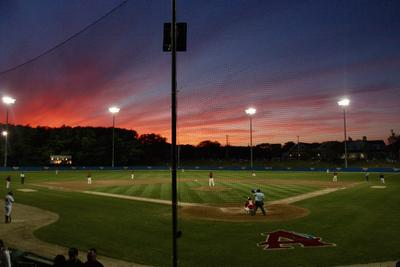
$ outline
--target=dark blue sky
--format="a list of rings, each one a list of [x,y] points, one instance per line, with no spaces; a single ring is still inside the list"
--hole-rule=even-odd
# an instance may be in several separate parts
[[[255,143],[268,142],[284,142],[296,139],[297,135],[306,142],[342,139],[342,112],[336,102],[343,96],[351,97],[351,105],[348,109],[349,136],[356,139],[366,135],[369,139],[386,138],[391,128],[399,132],[400,62],[400,1],[248,1],[242,0],[178,1],[178,21],[188,22],[188,52],[178,54],[179,120],[179,143],[196,143],[207,138],[224,142],[227,134],[232,144],[248,144],[248,119],[243,111],[250,105],[258,109],[254,119]],[[17,70],[0,76],[0,93],[14,96],[18,100],[12,108],[11,122],[21,124],[59,126],[64,124],[73,125],[109,126],[112,120],[106,109],[111,105],[120,105],[121,111],[117,118],[117,126],[135,129],[140,133],[157,132],[169,138],[170,98],[170,54],[162,52],[162,25],[170,19],[170,1],[131,0],[116,12],[76,38],[49,54]],[[64,40],[110,10],[122,1],[77,1],[46,0],[4,1],[0,1],[0,72],[35,56]]]

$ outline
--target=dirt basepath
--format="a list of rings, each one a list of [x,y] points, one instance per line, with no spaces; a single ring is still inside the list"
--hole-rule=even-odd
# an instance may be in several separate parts
[[[298,195],[291,197],[274,201],[271,201],[270,204],[290,204],[307,199],[323,195],[331,193],[336,191],[340,189],[338,188],[327,188],[325,189],[324,189],[307,193]]]
[[[1,220],[0,227],[0,236],[8,247],[15,248],[22,250],[27,251],[52,259],[58,254],[66,255],[68,248],[57,245],[44,242],[36,238],[33,234],[34,231],[40,228],[53,223],[59,219],[58,215],[54,213],[34,207],[21,204],[15,203],[13,209],[12,220],[12,224],[5,224]],[[105,257],[99,255],[99,259],[106,267],[146,267],[142,265]],[[80,251],[79,255],[82,260],[85,258],[86,252]],[[4,201],[0,199],[0,206],[4,207]]]

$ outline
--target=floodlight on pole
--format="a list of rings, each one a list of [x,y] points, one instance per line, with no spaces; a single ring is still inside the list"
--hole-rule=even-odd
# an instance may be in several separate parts
[[[246,114],[250,115],[250,116],[255,114],[256,113],[256,109],[251,107],[245,110]]]
[[[5,138],[5,142],[4,159],[4,167],[7,167],[8,147],[8,137],[7,139],[8,133],[8,112],[9,106],[13,105],[16,101],[16,99],[12,97],[8,96],[4,96],[2,97],[2,101],[6,106],[6,128],[4,132],[2,133]]]
[[[112,113],[113,118],[112,135],[112,168],[114,168],[115,156],[115,115],[120,112],[120,108],[115,106],[113,106],[108,109],[110,113]]]
[[[115,106],[114,106],[112,107],[111,107],[108,109],[110,113],[115,114],[119,112],[120,110],[121,109]]]
[[[7,105],[10,105],[15,103],[16,101],[17,100],[13,98],[8,96],[3,96],[2,99],[3,103]]]
[[[253,133],[252,126],[252,118],[254,114],[255,116],[256,110],[256,109],[252,107],[251,107],[247,109],[246,108],[245,112],[250,118],[250,167],[253,175],[254,177],[253,162],[253,152],[252,131]]]
[[[350,102],[350,100],[346,98],[342,99],[341,100],[337,102],[339,106],[345,106],[343,107],[349,106]]]
[[[349,106],[350,102],[351,101],[347,98],[344,98],[337,102],[339,106],[343,107],[343,112],[344,130],[344,145],[345,153],[344,157],[345,163],[345,168],[349,167],[348,166],[348,164],[347,157],[348,159],[347,152],[347,133],[346,116],[346,107]]]

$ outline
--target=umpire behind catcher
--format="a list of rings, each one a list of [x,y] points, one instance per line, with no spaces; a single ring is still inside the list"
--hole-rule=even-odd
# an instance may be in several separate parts
[[[260,208],[264,216],[266,213],[263,206],[264,206],[264,200],[265,196],[264,195],[259,188],[258,188],[254,194],[255,204],[255,209],[252,215],[255,215],[257,211],[258,208]]]

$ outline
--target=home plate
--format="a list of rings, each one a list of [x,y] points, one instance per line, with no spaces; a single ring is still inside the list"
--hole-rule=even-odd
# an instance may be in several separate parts
[[[17,191],[24,192],[35,192],[38,190],[32,189],[17,189]]]
[[[370,188],[379,189],[383,189],[387,187],[385,186],[371,186]]]

